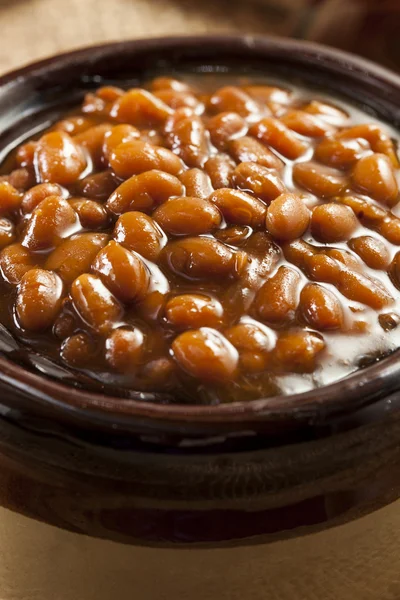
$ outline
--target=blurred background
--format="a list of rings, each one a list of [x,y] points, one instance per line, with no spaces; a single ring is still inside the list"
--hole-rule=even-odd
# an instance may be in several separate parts
[[[0,52],[0,73],[54,53],[105,41],[164,35],[220,32],[265,33],[310,39],[349,50],[400,70],[400,0],[0,0],[1,47]]]

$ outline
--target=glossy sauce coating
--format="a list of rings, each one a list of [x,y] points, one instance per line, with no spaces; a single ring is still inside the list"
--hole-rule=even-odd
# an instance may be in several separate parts
[[[265,82],[201,75],[180,80],[161,76],[140,87],[125,90],[109,86],[87,94],[80,109],[65,115],[46,131],[16,147],[0,170],[0,321],[26,347],[31,347],[74,373],[102,386],[106,392],[128,396],[131,390],[167,393],[169,401],[210,404],[246,400],[309,390],[345,376],[366,362],[383,356],[400,346],[400,176],[396,135],[390,128],[351,108],[315,92]]]

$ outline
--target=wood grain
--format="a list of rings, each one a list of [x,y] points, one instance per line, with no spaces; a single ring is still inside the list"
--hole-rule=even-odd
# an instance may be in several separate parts
[[[273,33],[281,35],[290,35],[292,24],[285,16],[285,12],[276,9],[270,10],[263,4],[241,2],[233,6],[231,0],[152,0],[0,0],[0,22],[1,28],[0,73],[58,52],[107,41],[122,40],[141,37],[196,33],[219,32]]]
[[[400,526],[400,503],[395,503],[368,517],[355,521],[349,526],[339,527],[314,535],[269,545],[214,550],[198,549],[189,551],[135,547],[81,536],[34,521],[0,508],[0,600],[295,600],[398,600],[400,596],[400,554],[398,550],[398,533]]]

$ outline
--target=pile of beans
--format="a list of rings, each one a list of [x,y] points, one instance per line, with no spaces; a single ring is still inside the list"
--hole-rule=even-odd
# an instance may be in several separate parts
[[[242,400],[300,391],[327,383],[357,369],[367,353],[378,357],[398,347],[400,268],[400,219],[395,212],[399,197],[399,165],[393,133],[369,117],[360,118],[341,105],[309,92],[237,79],[236,84],[221,85],[199,77],[194,84],[160,76],[144,87],[126,90],[109,86],[87,94],[79,111],[68,114],[43,133],[15,148],[3,166],[0,181],[0,257],[1,283],[0,320],[23,345],[52,358],[71,369],[127,389],[168,392],[177,402],[212,403]]]

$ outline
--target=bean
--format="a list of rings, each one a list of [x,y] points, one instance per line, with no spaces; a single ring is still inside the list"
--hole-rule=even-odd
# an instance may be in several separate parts
[[[16,237],[15,227],[12,221],[4,217],[0,217],[0,249],[5,247],[15,241]]]
[[[89,365],[92,361],[95,355],[95,347],[92,339],[86,332],[80,332],[65,339],[61,346],[60,353],[62,360],[69,366],[77,368],[83,368]]]
[[[167,144],[174,154],[180,157],[187,166],[192,167],[202,167],[208,158],[209,152],[207,133],[202,119],[196,115],[184,116],[179,115],[178,118],[172,117],[167,127]]]
[[[41,250],[50,249],[58,245],[62,239],[70,235],[77,226],[77,215],[67,201],[59,196],[48,196],[38,204],[29,218],[21,240],[22,245],[31,250]]]
[[[80,134],[92,127],[96,124],[94,119],[88,117],[82,116],[71,116],[56,123],[53,129],[57,131],[63,131],[71,136],[75,136]]]
[[[309,278],[316,281],[333,284],[343,295],[350,299],[367,305],[375,309],[380,309],[389,304],[393,301],[389,293],[380,282],[357,271],[342,258],[341,260],[329,256],[323,251],[319,251],[314,247],[301,240],[284,245],[284,252],[286,259],[302,269]]]
[[[216,278],[237,277],[243,268],[246,261],[246,255],[243,253],[236,253],[229,248],[224,244],[214,239],[206,237],[191,237],[184,239],[169,243],[162,251],[162,259],[172,271],[188,279],[203,279]]]
[[[276,365],[284,371],[291,372],[306,373],[315,371],[318,355],[325,349],[325,343],[322,337],[316,333],[299,329],[282,333],[278,339],[275,347],[274,356]]]
[[[55,273],[38,268],[34,268],[26,272],[22,278],[19,287],[16,302],[16,312],[19,323],[23,329],[31,331],[38,331],[45,330],[53,324],[61,306],[63,287],[62,281]]]
[[[208,159],[204,166],[204,168],[211,180],[212,185],[214,189],[226,188],[230,186],[231,178],[234,172],[235,164],[228,155],[219,154]]]
[[[63,241],[48,257],[45,264],[45,268],[57,272],[64,282],[68,284],[72,283],[78,276],[85,272],[89,271],[91,265],[100,249],[106,245],[109,239],[108,234],[90,233],[83,233],[71,237]]]
[[[202,109],[202,106],[198,99],[191,93],[187,91],[182,91],[171,89],[163,89],[155,92],[154,91],[154,95],[172,109],[174,110],[182,108],[189,108],[195,111]]]
[[[367,305],[376,310],[380,310],[393,302],[393,298],[380,282],[355,271],[352,271],[345,267],[341,271],[339,280],[337,286],[338,290],[345,296],[350,299]]]
[[[342,139],[326,138],[317,145],[314,156],[316,160],[330,167],[341,169],[347,169],[353,166],[369,149],[369,143],[361,138],[357,139]]]
[[[372,228],[379,227],[381,223],[389,214],[386,210],[362,199],[354,196],[347,196],[349,195],[335,198],[336,201],[342,203],[351,208],[356,216],[360,221],[364,225]]]
[[[390,242],[399,246],[400,242],[400,219],[394,216],[395,215],[390,215],[380,223],[380,226],[376,230],[385,238]]]
[[[379,323],[383,330],[387,332],[395,329],[399,326],[400,322],[400,316],[396,313],[390,312],[392,313],[387,313],[379,315],[378,319]]]
[[[250,310],[256,292],[260,287],[265,279],[269,277],[273,271],[279,259],[279,251],[270,240],[265,239],[265,244],[252,244],[252,238],[264,235],[263,232],[258,232],[245,241],[242,247],[248,255],[248,263],[242,266],[242,270],[241,277],[232,283],[229,287],[225,288],[223,296],[223,304],[231,319],[239,319],[243,314],[247,314]],[[263,246],[264,250],[260,251]]]
[[[171,134],[173,129],[175,128],[179,121],[184,120],[193,116],[194,116],[194,112],[191,108],[185,107],[181,107],[181,108],[174,110],[168,118],[165,123],[163,127],[163,132],[167,137]]]
[[[154,205],[162,204],[172,196],[182,196],[184,193],[184,188],[181,182],[174,176],[158,170],[151,170],[132,177],[120,185],[110,197],[106,204],[107,208],[113,213],[118,215],[131,210],[137,210],[147,212],[153,209]]]
[[[307,261],[312,257],[317,254],[317,248],[308,243],[301,239],[289,242],[282,245],[282,249],[285,257],[289,262],[291,262],[306,272],[307,265]]]
[[[192,88],[186,83],[173,78],[161,76],[155,78],[151,81],[150,88],[152,92],[163,90],[170,90],[186,92],[191,92]]]
[[[273,248],[274,248],[274,252],[278,248],[273,242],[270,235],[263,231],[261,232],[256,232],[247,237],[244,247],[245,247],[247,251],[261,258]]]
[[[282,240],[292,240],[302,236],[307,229],[310,221],[310,212],[300,197],[289,193],[283,193],[271,202],[267,210],[266,221],[266,227],[269,232],[274,238]]]
[[[148,269],[145,264],[138,255],[128,250],[115,241],[110,241],[97,255],[92,264],[92,271],[99,276],[108,289],[120,300],[124,302],[137,302],[141,300],[146,296],[150,283],[150,274]]]
[[[143,358],[145,337],[142,331],[138,327],[130,328],[121,327],[113,331],[107,339],[105,344],[106,352],[106,359],[112,368],[122,373],[129,373],[139,365]]]
[[[385,236],[387,235],[380,231],[384,224],[399,221],[400,225],[400,220],[389,212],[373,204],[355,196],[347,196],[349,195],[335,198],[336,201],[350,207],[360,222],[365,226],[381,233]],[[397,243],[395,240],[393,243]]]
[[[389,267],[389,274],[395,286],[399,289],[400,289],[400,252],[397,252],[392,261]]]
[[[225,331],[225,335],[227,338],[239,351],[268,352],[272,349],[273,343],[273,332],[260,323],[249,321],[250,322],[243,321],[236,325],[231,327]]]
[[[269,106],[277,104],[282,105],[286,105],[290,103],[292,92],[283,88],[279,88],[274,86],[260,85],[248,85],[241,88],[255,100],[261,104]]]
[[[161,131],[153,129],[142,129],[140,132],[140,137],[141,141],[147,143],[158,146],[165,146],[166,142],[163,134]]]
[[[303,106],[302,110],[308,113],[318,116],[325,121],[333,125],[341,127],[347,124],[349,119],[349,115],[343,110],[330,104],[316,100],[312,100],[312,101]]]
[[[232,226],[224,229],[219,230],[214,233],[214,237],[215,237],[220,241],[226,244],[236,246],[242,246],[245,242],[252,234],[252,228],[245,226]]]
[[[247,193],[229,188],[221,188],[212,193],[209,200],[215,204],[221,212],[228,224],[248,225],[252,227],[261,227],[264,225],[267,209],[265,204],[260,200],[251,196]]]
[[[325,254],[317,253],[307,260],[305,266],[305,272],[309,274],[310,279],[332,284],[339,288],[342,269],[342,266],[338,260]]]
[[[28,214],[32,212],[40,202],[49,196],[57,196],[64,197],[67,195],[65,190],[57,184],[44,183],[35,186],[26,191],[22,199],[21,205],[21,209],[23,213]]]
[[[60,131],[55,131],[43,135],[38,142],[35,152],[35,156],[34,160],[38,178],[42,182],[57,183],[61,185],[69,185],[75,182],[79,177],[86,167],[86,161],[83,153],[81,149],[67,133]]]
[[[106,201],[113,192],[114,192],[118,185],[115,180],[114,176],[111,171],[105,171],[93,174],[92,174],[78,181],[75,187],[76,193],[92,200]]]
[[[153,322],[158,324],[162,318],[167,298],[167,291],[163,290],[155,289],[155,291],[150,291],[141,302],[135,305],[135,312],[139,317],[148,322]],[[152,289],[157,287],[152,281]]]
[[[71,199],[69,202],[74,211],[77,213],[81,226],[86,229],[103,229],[107,227],[110,220],[110,216],[106,208],[102,205],[94,200],[80,199]]]
[[[348,251],[335,248],[325,248],[324,253],[325,255],[338,261],[348,267],[356,270],[360,270],[361,265],[359,260],[353,254]]]
[[[96,94],[89,93],[85,95],[85,97],[81,109],[82,113],[92,115],[95,117],[106,119],[110,118],[110,113],[112,106],[112,102],[107,102]]]
[[[123,310],[120,304],[113,295],[102,282],[100,278],[90,274],[84,273],[74,280],[71,287],[71,297],[75,308],[80,318],[96,332],[100,334],[107,334],[115,323],[122,318]]]
[[[362,199],[353,196],[336,197],[336,201],[340,202],[351,208],[360,222],[365,226],[379,233],[390,242],[397,245],[400,244],[400,219],[390,212],[385,210]]]
[[[238,165],[233,173],[232,182],[236,187],[244,191],[251,193],[264,202],[269,203],[280,195],[285,191],[285,186],[280,177],[266,167],[253,162],[243,162]]]
[[[213,203],[208,200],[198,198],[184,197],[176,197],[168,200],[157,208],[153,216],[163,230],[172,235],[194,235],[205,234],[219,227],[222,219],[220,211]]]
[[[163,358],[166,354],[169,358],[170,354],[170,344],[167,344],[165,339],[161,331],[152,329],[151,334],[152,335],[148,335],[146,340],[147,344],[147,353],[148,359],[154,357],[163,356]]]
[[[272,169],[281,169],[283,165],[282,161],[269,149],[254,138],[248,136],[244,136],[239,139],[229,142],[229,152],[234,159],[238,162],[254,162],[256,163]]]
[[[210,134],[210,138],[213,145],[220,151],[226,151],[228,147],[228,143],[232,140],[246,135],[248,128],[244,119],[238,114],[234,112],[224,112],[218,114],[210,119],[208,123],[208,130]]]
[[[249,134],[257,138],[264,144],[271,147],[285,157],[291,160],[295,160],[305,153],[308,148],[308,144],[304,141],[298,138],[295,133],[291,130],[283,123],[277,119],[271,118],[266,118],[255,124],[249,129]]]
[[[92,162],[96,167],[101,168],[103,161],[103,146],[106,133],[110,132],[112,128],[112,125],[108,123],[103,123],[92,127],[77,135],[73,138],[74,142],[84,148],[89,155]]]
[[[190,375],[204,381],[224,381],[234,379],[238,368],[238,352],[230,342],[220,333],[216,330],[204,327],[197,330],[187,331],[181,334],[173,341],[172,346],[173,355],[178,365]]]
[[[289,110],[280,120],[290,129],[306,137],[322,137],[326,135],[335,132],[336,128],[317,116],[300,110]]]
[[[394,168],[398,168],[399,162],[394,144],[389,134],[383,130],[380,126],[371,123],[369,124],[361,124],[345,129],[339,133],[337,137],[341,139],[354,139],[361,138],[365,140],[369,143],[372,150],[376,153],[381,153],[386,155]]]
[[[32,169],[34,165],[34,156],[37,146],[37,142],[30,141],[24,144],[17,149],[16,156],[16,161],[19,167],[24,167]]]
[[[20,282],[25,273],[32,269],[35,265],[34,259],[28,250],[18,243],[14,243],[3,248],[0,252],[0,267],[2,278],[9,284],[16,285]]]
[[[388,267],[390,260],[390,254],[388,249],[382,241],[374,237],[368,236],[359,236],[361,237],[354,238],[348,242],[349,247],[360,256],[367,266],[373,269],[382,270],[386,269]]]
[[[317,206],[313,209],[311,221],[311,232],[315,239],[324,243],[335,243],[348,240],[351,237],[358,226],[358,222],[352,210],[347,206],[334,203],[329,203]]]
[[[116,120],[122,123],[142,127],[163,124],[168,117],[173,114],[173,110],[161,100],[151,93],[143,89],[137,88],[128,91],[114,103],[110,114]]]
[[[6,178],[7,182],[12,186],[19,192],[24,192],[35,185],[37,184],[35,177],[33,169],[21,168],[12,171]]]
[[[223,308],[219,301],[208,296],[200,294],[183,294],[171,298],[167,303],[165,309],[165,313],[168,324],[178,329],[197,329],[201,327],[208,327],[217,328],[221,326],[223,317]]]
[[[252,97],[243,90],[234,86],[228,86],[221,88],[210,97],[210,109],[215,113],[228,112],[234,112],[245,118],[253,120],[265,111],[262,106],[257,103]]]
[[[271,353],[258,353],[247,351],[243,351],[240,355],[239,359],[240,361],[240,367],[243,373],[247,374],[248,373],[252,374],[257,373],[259,374],[263,372],[267,374],[271,364]],[[263,393],[265,396],[265,389]]]
[[[337,170],[326,167],[313,162],[296,163],[293,168],[293,179],[295,183],[321,198],[330,198],[340,193],[347,185],[347,178]]]
[[[242,322],[225,331],[225,335],[230,342],[238,349],[240,365],[244,372],[255,373],[263,371],[267,368],[270,358],[269,352],[272,346],[272,340],[267,328],[256,322]]]
[[[151,386],[151,391],[164,391],[165,389],[174,388],[176,385],[176,379],[175,377],[177,369],[176,363],[170,358],[162,357],[151,361],[144,365],[141,371],[141,374],[148,386]]]
[[[140,138],[140,131],[136,128],[130,125],[126,124],[122,124],[113,127],[107,131],[106,131],[103,139],[102,152],[104,158],[107,162],[111,154],[120,144],[130,141],[135,140]]]
[[[156,169],[173,175],[177,175],[183,170],[183,165],[180,159],[168,149],[137,140],[123,142],[112,151],[109,160],[110,164],[116,175],[124,179],[148,171]]]
[[[391,207],[395,205],[399,200],[399,190],[397,182],[390,160],[383,154],[373,154],[364,157],[359,160],[355,166],[352,173],[352,180],[356,189],[371,196],[374,199]]]
[[[213,191],[210,178],[202,169],[194,168],[183,172],[179,177],[180,181],[184,186],[186,191],[186,195],[192,197],[206,199]]]
[[[8,215],[19,209],[22,199],[21,195],[16,188],[6,181],[2,181],[0,184],[0,216]]]
[[[308,325],[320,331],[340,329],[343,325],[344,318],[343,309],[337,297],[332,292],[320,285],[310,283],[303,288],[300,295],[300,311],[302,316]]]
[[[96,90],[96,96],[101,99],[108,103],[115,102],[119,98],[121,98],[124,94],[124,90],[118,87],[114,86],[102,86]]]
[[[62,304],[62,308],[55,321],[53,327],[52,331],[55,336],[60,340],[64,340],[68,337],[72,336],[78,327],[77,319],[76,315],[66,310],[69,310],[65,308],[69,299],[66,303],[65,299]],[[72,304],[70,310],[73,310]]]
[[[296,248],[285,247],[285,254],[286,258],[291,261],[304,271],[309,278],[313,280],[332,284],[345,296],[350,299],[361,303],[376,309],[381,309],[393,301],[389,293],[380,282],[361,273],[345,263],[329,256],[322,252],[317,252],[309,244],[302,243],[298,243]]]
[[[116,224],[113,235],[114,240],[129,250],[133,250],[149,260],[156,261],[167,240],[164,233],[152,218],[140,212],[135,211],[128,212],[120,216]]]
[[[255,300],[254,307],[257,315],[264,321],[277,326],[289,323],[294,319],[299,300],[299,295],[298,290],[300,282],[300,276],[298,272],[289,267],[281,266],[278,270],[272,277],[265,282],[258,292]]]

